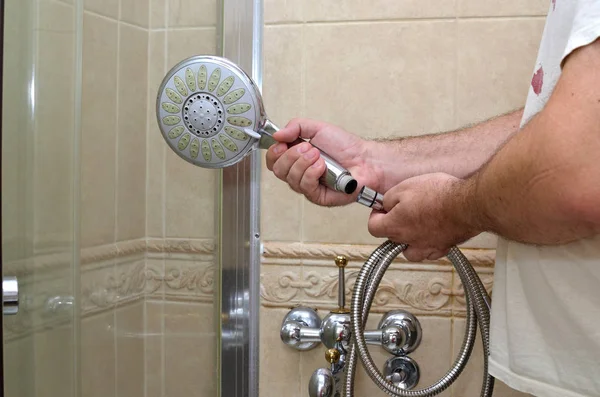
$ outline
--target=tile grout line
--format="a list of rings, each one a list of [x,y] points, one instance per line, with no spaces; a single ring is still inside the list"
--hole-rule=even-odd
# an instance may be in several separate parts
[[[146,249],[144,253],[144,271],[147,275],[148,269],[148,249],[147,245],[148,227],[148,203],[150,179],[149,167],[150,141],[150,125],[149,121],[151,109],[149,98],[150,98],[150,72],[151,40],[150,33],[152,9],[152,1],[148,1],[147,34],[146,82],[146,91],[147,95],[146,106],[146,132],[145,137],[146,141],[145,166],[145,209],[144,213],[145,217],[145,226],[144,239],[146,242]],[[147,335],[148,333],[148,307],[146,295],[144,291],[143,300],[143,323],[142,327],[143,341],[143,354],[142,358],[143,362],[143,393],[144,397],[148,397],[148,367],[147,350],[149,346]]]
[[[121,20],[120,15],[120,5],[119,8],[119,14],[116,20],[115,18],[100,13],[95,11],[89,10],[85,10],[84,13],[93,16],[97,17],[104,20],[108,20],[114,22],[119,22],[127,26],[143,30],[149,30],[149,28],[125,21]],[[55,0],[53,1],[57,1],[59,0]]]
[[[455,54],[455,68],[454,93],[453,110],[454,116],[453,129],[458,128],[458,103],[457,105],[458,97],[458,89],[459,67],[459,35],[460,33],[458,27],[459,22],[458,11],[458,1],[456,0],[455,3],[455,46],[454,50]]]
[[[454,49],[455,55],[454,59],[455,63],[454,84],[453,117],[454,115],[453,125],[453,129],[458,128],[458,95],[459,61],[459,34],[460,36],[459,27],[459,1],[455,0],[455,44]],[[450,299],[451,316],[450,317],[450,353],[449,368],[451,368],[454,361],[455,351],[455,341],[454,336],[455,320],[454,316],[455,298],[453,294]],[[456,274],[453,266],[451,274],[451,281],[450,288],[453,290]],[[449,387],[449,393],[450,397],[453,397],[454,393],[454,384],[456,381]]]
[[[264,25],[269,26],[283,26],[306,25],[338,25],[342,24],[346,25],[369,24],[381,24],[404,23],[450,22],[456,19],[460,21],[500,21],[545,19],[546,15],[538,14],[532,14],[530,15],[517,15],[495,16],[458,16],[458,15],[443,17],[417,18],[381,18],[346,20],[331,20],[291,21],[269,22]]]
[[[120,73],[121,69],[120,65],[121,59],[121,16],[122,0],[118,0],[118,7],[117,32],[117,39],[116,86],[115,111],[116,123],[115,156],[114,207],[115,214],[114,237],[114,243],[116,246],[118,239],[118,221],[119,173],[119,148],[120,126],[119,118],[120,118],[119,110],[120,94]],[[118,328],[119,328],[117,312],[117,305],[115,304],[113,311],[113,320],[115,367],[114,369],[115,373],[115,396],[119,397],[119,367],[118,344]],[[113,261],[113,271],[116,277],[117,269],[117,257]]]
[[[161,397],[166,396],[166,360],[165,321],[165,312],[164,308],[165,304],[165,290],[163,285],[162,287],[160,312],[161,316],[161,322],[160,326],[161,334],[160,341],[161,345],[160,350],[160,371],[161,393]],[[163,241],[166,240],[166,207],[166,190],[167,186],[166,177],[166,172],[167,150],[165,145],[161,145],[162,160],[161,203],[161,219],[162,235]],[[164,18],[163,22],[165,27],[163,41],[163,66],[162,75],[166,72],[168,65],[168,61],[169,45],[168,47],[170,9],[169,2],[163,0],[163,12]],[[161,262],[162,272],[164,275],[166,271],[166,258],[162,256]]]
[[[306,117],[306,53],[306,27],[304,15],[304,2],[300,4],[302,19],[301,30],[301,41],[302,45],[301,60],[301,72],[300,76],[301,84],[301,113],[302,117]],[[300,241],[302,244],[305,240],[305,222],[306,200],[304,196],[300,196],[300,234]]]
[[[179,27],[163,28],[153,28],[149,29],[150,31],[155,32],[165,31],[168,30],[174,32],[180,31],[184,32],[197,31],[213,31],[217,28],[216,27],[215,25],[208,25],[204,26],[191,26],[187,27],[183,26]]]

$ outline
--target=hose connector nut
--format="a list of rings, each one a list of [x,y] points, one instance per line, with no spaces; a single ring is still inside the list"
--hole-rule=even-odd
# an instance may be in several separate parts
[[[357,202],[370,208],[381,211],[384,209],[383,202],[383,195],[370,188],[363,186],[360,191],[357,197]]]

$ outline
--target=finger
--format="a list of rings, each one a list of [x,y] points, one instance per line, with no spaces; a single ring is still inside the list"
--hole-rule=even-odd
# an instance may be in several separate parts
[[[282,143],[271,146],[266,153],[266,162],[267,168],[271,171],[273,171],[273,167],[275,163],[279,158],[287,149],[287,144]]]
[[[444,249],[435,251],[432,255],[432,256],[433,257],[428,259],[436,260],[443,257],[447,256],[450,250],[450,248],[446,249]]]
[[[418,248],[413,246],[409,246],[403,253],[406,259],[412,262],[420,262],[426,260],[433,261],[445,256],[449,250],[442,250],[434,248]]]
[[[389,214],[388,214],[375,210],[371,212],[368,222],[368,229],[369,233],[375,237],[382,238],[389,237],[392,231],[389,229],[388,224]]]
[[[311,139],[317,134],[322,127],[323,123],[315,120],[307,119],[292,119],[286,126],[286,127],[273,134],[273,137],[280,142],[293,142],[300,137],[306,139]]]
[[[405,258],[410,262],[421,262],[426,259],[428,259],[428,257],[431,253],[431,250],[423,249],[410,246],[407,249],[402,252]]]
[[[287,178],[290,171],[292,167],[299,158],[305,153],[313,147],[308,143],[302,143],[291,148],[285,151],[273,165],[273,173],[280,179],[287,182]]]
[[[401,196],[401,192],[404,188],[400,184],[395,186],[391,189],[384,195],[383,206],[385,212],[390,212],[396,205],[400,204]]]
[[[325,187],[321,185],[319,180],[325,171],[326,167],[324,160],[318,157],[317,159],[306,171],[303,175],[299,185],[300,189],[309,200],[313,202],[320,202],[319,198],[322,194]]]
[[[293,190],[305,193],[301,186],[301,182],[305,175],[307,171],[319,158],[319,152],[317,148],[312,148],[302,154],[294,163],[291,167],[286,179],[286,180]],[[318,176],[314,180],[318,185]],[[311,189],[314,190],[314,187]]]

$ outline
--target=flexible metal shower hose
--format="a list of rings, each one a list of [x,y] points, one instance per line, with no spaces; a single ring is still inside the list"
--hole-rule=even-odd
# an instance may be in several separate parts
[[[402,244],[397,244],[388,240],[377,248],[364,264],[357,278],[352,298],[351,307],[352,341],[349,353],[345,393],[346,397],[354,397],[354,380],[358,355],[370,378],[384,391],[390,396],[409,397],[427,397],[437,395],[450,386],[458,377],[465,367],[471,353],[476,336],[478,323],[481,330],[484,354],[484,378],[481,393],[481,397],[488,397],[492,395],[494,383],[494,378],[488,375],[489,333],[489,318],[490,301],[484,286],[471,265],[458,248],[452,247],[447,256],[454,266],[462,282],[465,291],[467,314],[467,326],[461,349],[452,367],[444,376],[431,386],[418,390],[405,390],[395,386],[386,380],[374,363],[366,344],[364,336],[364,328],[374,296],[386,270],[397,256],[409,246]]]

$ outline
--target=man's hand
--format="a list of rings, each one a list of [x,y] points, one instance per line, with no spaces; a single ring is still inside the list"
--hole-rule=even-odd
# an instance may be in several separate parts
[[[306,119],[294,119],[284,128],[274,134],[274,138],[283,143],[275,145],[269,149],[266,155],[267,167],[280,179],[288,183],[293,190],[304,195],[313,203],[324,206],[335,206],[344,205],[354,202],[359,188],[354,195],[350,195],[332,190],[319,183],[319,179],[326,170],[325,161],[319,156],[319,151],[310,144],[317,146],[348,170],[357,181],[360,187],[366,185],[377,190],[380,185],[379,174],[370,164],[370,154],[369,145],[374,145],[336,126],[327,123]],[[302,143],[289,148],[285,142],[290,143],[295,141],[298,137],[309,139],[311,143]]]
[[[404,252],[404,256],[411,261],[418,262],[426,259],[433,260],[444,256],[452,246],[465,241],[481,232],[469,220],[471,211],[468,210],[469,205],[466,201],[470,193],[467,181],[442,173],[434,173],[415,177],[405,180],[388,191],[384,196],[384,212],[374,211],[369,220],[369,231],[373,236],[387,238],[395,242],[408,244],[409,248]]]

